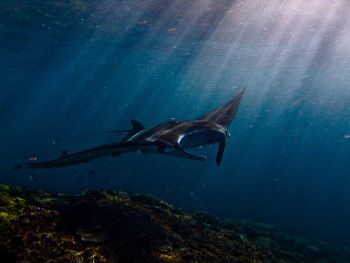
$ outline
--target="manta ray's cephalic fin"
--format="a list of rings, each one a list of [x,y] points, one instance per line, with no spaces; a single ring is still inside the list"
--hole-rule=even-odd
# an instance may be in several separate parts
[[[219,143],[218,151],[217,155],[216,160],[217,165],[220,165],[223,155],[226,145],[226,138],[224,137],[222,138],[220,138]]]
[[[178,144],[178,148],[182,153],[184,157],[195,160],[206,160],[207,158],[206,156],[200,155],[196,155],[189,152],[184,149],[179,145]]]

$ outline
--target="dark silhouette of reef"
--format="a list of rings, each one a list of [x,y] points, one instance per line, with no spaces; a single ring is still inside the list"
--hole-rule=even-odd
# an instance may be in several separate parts
[[[131,194],[114,191],[102,191],[86,192],[76,195],[29,191],[19,187],[0,185],[0,262],[144,262],[249,262],[256,263],[323,262],[350,262],[350,251],[343,247],[333,247],[327,243],[286,235],[267,225],[244,222],[222,222],[205,212],[187,213],[177,209],[165,202],[147,195]]]

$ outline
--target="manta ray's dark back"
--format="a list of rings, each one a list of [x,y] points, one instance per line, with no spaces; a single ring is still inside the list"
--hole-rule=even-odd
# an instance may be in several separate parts
[[[197,119],[199,120],[203,120],[215,123],[221,125],[225,127],[228,127],[237,113],[239,108],[240,103],[246,89],[247,88],[242,88],[235,97],[223,106],[216,109]]]

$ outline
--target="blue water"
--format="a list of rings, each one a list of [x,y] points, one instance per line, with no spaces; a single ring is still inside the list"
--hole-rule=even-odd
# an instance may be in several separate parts
[[[86,10],[77,8],[84,2],[65,1],[74,7],[67,17],[59,10],[34,3],[51,15],[25,19],[15,17],[16,12],[34,12],[24,0],[22,9],[10,9],[7,17],[2,13],[0,36],[0,182],[22,185],[34,189],[71,192],[104,188],[146,193],[160,197],[186,210],[205,210],[223,218],[246,219],[273,224],[284,230],[349,245],[350,199],[350,32],[349,4],[347,0],[331,1],[314,0],[306,1],[226,1],[222,0],[184,1],[106,1],[96,2]],[[74,152],[101,144],[119,141],[123,135],[113,134],[77,138],[54,143],[57,138],[68,138],[84,133],[130,128],[130,119],[137,119],[147,127],[174,118],[181,120],[193,119],[221,105],[232,98],[244,84],[247,89],[237,116],[229,128],[231,135],[221,166],[215,164],[216,146],[199,150],[209,156],[205,163],[163,156],[135,154],[103,158],[81,165],[49,170],[11,170],[13,165],[26,162],[31,156],[43,160],[59,157],[61,150]],[[68,22],[64,27],[56,20]]]

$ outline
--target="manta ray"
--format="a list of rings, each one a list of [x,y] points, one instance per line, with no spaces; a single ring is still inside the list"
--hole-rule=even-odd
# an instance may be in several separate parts
[[[28,168],[34,169],[37,168],[54,168],[68,166],[82,163],[86,163],[94,159],[104,156],[119,156],[123,154],[135,152],[142,153],[154,153],[179,157],[196,160],[205,160],[206,156],[191,154],[188,149],[218,143],[218,150],[216,160],[217,165],[220,165],[229,135],[228,127],[237,113],[239,108],[240,103],[246,88],[242,88],[235,97],[224,105],[194,120],[186,121],[171,120],[149,128],[147,128],[138,121],[132,120],[132,129],[128,130],[127,134],[120,142],[107,144],[70,154],[62,150],[62,156],[56,159],[40,162],[31,162],[27,163]]]

